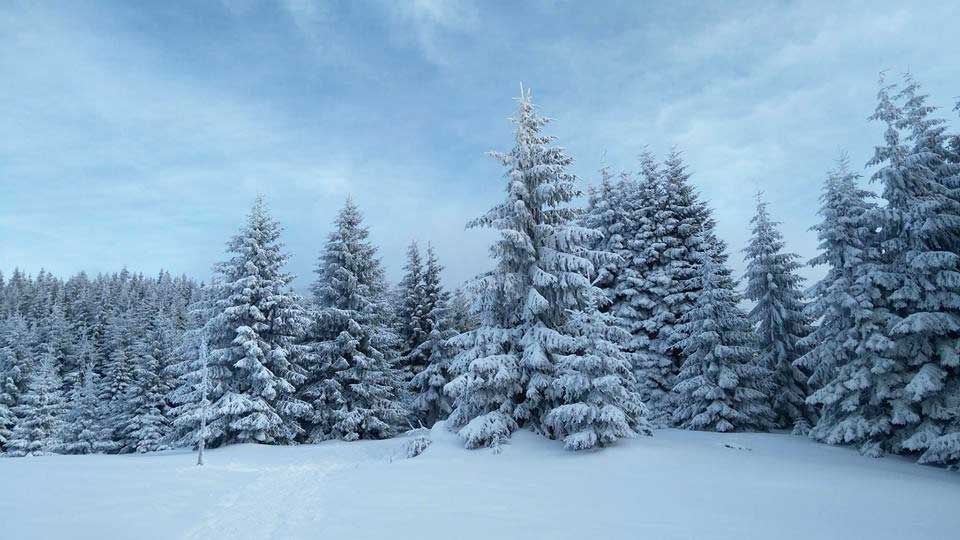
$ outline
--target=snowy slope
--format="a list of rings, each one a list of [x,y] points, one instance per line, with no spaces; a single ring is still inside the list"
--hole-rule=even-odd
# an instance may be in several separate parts
[[[521,431],[502,452],[463,450],[451,434],[436,428],[430,433],[435,442],[419,457],[404,460],[406,438],[293,447],[234,446],[209,452],[206,468],[193,467],[194,456],[184,451],[129,456],[58,456],[0,460],[0,537],[26,540],[59,538],[216,539],[384,538],[451,539],[678,539],[682,538],[877,539],[956,539],[960,528],[960,474],[913,464],[900,458],[868,459],[846,449],[819,445],[797,436],[761,434],[715,434],[667,430],[599,452],[576,454],[562,450],[560,444]]]

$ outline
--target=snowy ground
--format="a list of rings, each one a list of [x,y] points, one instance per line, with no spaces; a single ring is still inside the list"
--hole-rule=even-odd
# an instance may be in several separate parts
[[[403,460],[403,448],[410,437],[392,440],[291,447],[235,446],[209,452],[206,468],[193,467],[194,456],[186,452],[123,456],[59,456],[0,460],[0,537],[19,540],[46,539],[334,539],[651,539],[956,539],[960,528],[960,475],[894,458],[868,459],[850,450],[819,445],[788,435],[741,434],[723,435],[668,430],[600,452],[579,454],[563,451],[559,444],[522,432],[500,453],[463,450],[451,435],[437,428],[431,434],[435,442],[419,457]]]

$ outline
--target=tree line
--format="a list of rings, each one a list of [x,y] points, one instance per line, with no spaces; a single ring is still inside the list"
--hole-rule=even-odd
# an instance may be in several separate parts
[[[910,76],[898,84],[881,83],[873,119],[886,130],[868,163],[878,194],[866,189],[845,155],[827,175],[821,198],[818,255],[807,263],[788,251],[769,206],[758,193],[741,288],[709,207],[695,190],[681,152],[673,150],[662,161],[644,151],[635,172],[603,170],[581,209],[581,182],[570,170],[572,159],[545,130],[550,120],[540,115],[528,91],[518,99],[512,150],[492,154],[504,167],[505,198],[467,226],[498,230],[491,252],[495,266],[452,294],[442,286],[442,267],[432,248],[410,244],[402,281],[390,287],[358,207],[348,199],[319,254],[308,297],[293,292],[278,224],[259,197],[208,284],[161,272],[155,279],[124,272],[90,278],[82,273],[64,281],[42,272],[33,279],[16,270],[0,284],[0,449],[10,455],[150,451],[173,447],[251,442],[282,444],[385,438],[442,420],[471,448],[499,446],[518,429],[530,429],[575,450],[595,448],[667,427],[724,432],[786,430],[826,443],[856,446],[864,455],[908,454],[925,463],[957,465],[960,454],[960,142]],[[808,288],[797,273],[803,264],[826,267],[826,275]]]

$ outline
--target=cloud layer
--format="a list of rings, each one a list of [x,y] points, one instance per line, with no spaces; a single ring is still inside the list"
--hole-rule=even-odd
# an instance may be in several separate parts
[[[54,8],[17,1],[0,7],[0,98],[7,106],[0,127],[0,270],[111,271],[124,266],[151,274],[162,267],[204,278],[257,192],[264,194],[286,228],[292,268],[304,287],[335,212],[349,193],[361,204],[392,278],[398,277],[407,241],[433,241],[454,285],[487,267],[488,233],[463,230],[463,224],[502,196],[502,172],[484,151],[509,148],[511,133],[507,122],[520,81],[532,87],[543,112],[557,119],[551,129],[577,160],[576,171],[590,183],[601,165],[632,169],[645,145],[661,155],[677,144],[686,154],[695,182],[713,207],[738,269],[756,189],[764,189],[793,249],[805,257],[813,255],[817,199],[824,173],[844,148],[856,163],[865,163],[881,129],[868,123],[880,70],[912,71],[952,120],[951,101],[960,91],[960,72],[950,46],[960,7],[951,3],[710,3],[573,2],[342,2],[226,0],[220,3],[71,3]]]

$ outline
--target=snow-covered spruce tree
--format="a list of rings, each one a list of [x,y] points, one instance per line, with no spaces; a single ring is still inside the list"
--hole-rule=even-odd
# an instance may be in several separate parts
[[[31,374],[27,388],[19,403],[14,409],[16,416],[16,423],[7,445],[8,454],[12,456],[42,455],[56,451],[60,446],[59,434],[64,405],[61,387],[62,382],[58,374],[52,351],[46,351],[40,359],[37,367]]]
[[[5,452],[7,444],[12,432],[12,428],[15,424],[15,415],[10,402],[9,395],[5,390],[5,379],[0,379],[0,453]]]
[[[400,344],[400,355],[398,361],[398,368],[402,370],[404,377],[408,380],[424,369],[428,359],[421,354],[420,346],[426,339],[429,331],[425,327],[424,319],[429,308],[423,304],[424,298],[424,270],[419,248],[416,242],[411,242],[408,249],[404,276],[400,282],[398,288],[397,308],[398,336]]]
[[[687,179],[673,170],[672,189],[668,189],[666,173],[649,151],[643,151],[640,160],[641,178],[636,186],[629,209],[635,223],[630,243],[629,266],[632,270],[623,295],[629,298],[629,308],[623,307],[613,312],[626,323],[631,335],[628,348],[632,353],[635,375],[639,385],[641,397],[649,408],[651,421],[656,426],[669,426],[672,422],[672,391],[679,368],[679,358],[671,349],[671,341],[665,338],[673,335],[672,328],[681,320],[683,303],[675,304],[667,301],[677,286],[675,279],[676,271],[689,265],[693,255],[677,244],[695,245],[678,237],[678,233],[689,234],[689,230],[677,228],[678,220],[676,214],[679,208],[671,203],[678,190],[688,189],[681,184]],[[679,155],[674,159],[679,162]]]
[[[440,280],[441,267],[431,246],[427,248],[427,261],[424,269],[422,291],[422,305],[424,310],[423,329],[426,333],[426,338],[418,347],[416,353],[426,361],[426,366],[413,377],[410,383],[413,411],[424,426],[431,426],[437,421],[447,418],[452,409],[452,402],[442,389],[453,379],[452,361],[456,351],[450,341],[458,332],[453,328],[448,308],[449,296],[443,289]]]
[[[884,189],[882,195],[887,202],[881,225],[882,230],[900,231],[897,240],[883,243],[892,273],[898,276],[898,287],[889,298],[896,315],[888,334],[895,341],[897,355],[906,364],[903,397],[910,405],[910,413],[901,412],[894,417],[893,450],[922,451],[921,462],[960,462],[960,433],[955,432],[960,416],[960,163],[953,162],[944,120],[932,117],[935,107],[927,105],[927,96],[920,93],[920,85],[907,74],[900,97],[903,101],[903,113],[897,127],[907,131],[906,150],[900,162],[896,154],[877,156],[877,162],[887,164],[876,174]]]
[[[861,292],[854,316],[854,357],[839,369],[834,379],[812,397],[823,405],[823,417],[811,434],[819,440],[834,444],[856,444],[865,455],[877,456],[887,452],[925,451],[934,441],[946,435],[957,411],[952,390],[956,378],[958,322],[957,234],[960,210],[943,150],[944,138],[941,122],[931,119],[915,84],[911,80],[899,96],[907,102],[902,108],[891,94],[895,86],[881,83],[877,109],[871,118],[886,123],[883,145],[877,147],[870,164],[880,166],[873,179],[881,184],[885,206],[873,210],[866,216],[871,230],[878,231],[877,247],[859,267]],[[908,129],[908,139],[903,141],[901,129]]]
[[[123,412],[118,433],[121,452],[147,452],[165,449],[164,442],[169,430],[169,420],[164,414],[166,398],[163,369],[168,364],[171,351],[165,310],[155,297],[142,300],[138,312],[137,321],[142,333],[134,343],[134,364],[131,383],[125,396]]]
[[[566,439],[572,448],[588,448],[586,432],[605,431],[609,415],[577,416],[574,410],[560,407],[582,403],[589,395],[572,386],[568,372],[587,369],[591,362],[576,363],[570,356],[586,356],[578,330],[571,326],[581,312],[588,312],[603,293],[590,282],[603,255],[586,247],[598,237],[597,231],[573,224],[578,213],[567,205],[577,196],[576,177],[567,170],[572,161],[542,130],[549,120],[538,115],[528,92],[519,98],[519,111],[512,121],[516,125],[515,146],[508,154],[493,154],[507,169],[507,199],[467,226],[495,228],[501,235],[491,250],[498,267],[475,281],[481,326],[454,339],[461,350],[454,363],[458,375],[445,389],[457,400],[448,422],[470,448],[500,445],[520,424],[551,437]],[[625,422],[633,429],[645,420],[621,408]],[[596,373],[582,372],[580,378],[595,385]],[[557,379],[557,366],[564,365],[564,376]],[[617,378],[619,374],[612,372],[605,377]],[[595,444],[611,442],[597,438]]]
[[[673,384],[676,368],[671,358],[664,353],[661,341],[658,336],[665,306],[661,299],[667,294],[664,282],[650,279],[657,276],[663,244],[657,242],[657,225],[654,218],[663,199],[662,173],[651,152],[644,151],[641,156],[641,172],[639,180],[623,172],[615,182],[608,170],[604,170],[599,188],[592,191],[583,223],[605,235],[594,248],[616,254],[615,258],[600,267],[595,284],[603,289],[608,301],[600,310],[614,317],[613,321],[625,328],[631,336],[623,345],[633,366],[642,399],[650,409],[650,420],[656,425],[667,425],[672,411],[668,401]]]
[[[948,397],[948,408],[954,412],[952,421],[948,421],[943,434],[932,440],[919,461],[925,463],[935,463],[950,464],[955,468],[960,467],[960,383],[955,376],[950,384],[945,385],[944,391]],[[954,134],[951,139],[949,147],[948,162],[960,167],[960,134]],[[945,184],[956,187],[960,180],[955,174],[952,180],[948,180]],[[960,111],[960,100],[953,110]]]
[[[26,389],[29,378],[29,374],[32,370],[33,358],[29,346],[32,340],[32,336],[25,319],[17,313],[0,322],[0,451],[4,451],[16,421],[15,409]]]
[[[23,316],[16,314],[5,320],[0,326],[0,378],[5,381],[2,388],[6,390],[11,407],[19,402],[19,398],[26,389],[30,374],[34,366],[34,355],[30,348],[35,340],[27,321]]]
[[[167,398],[173,406],[167,411],[172,423],[167,445],[173,447],[195,447],[199,441],[202,414],[207,414],[207,419],[211,421],[209,402],[221,398],[226,390],[224,384],[229,372],[220,366],[210,365],[208,351],[201,350],[206,346],[207,325],[214,319],[219,283],[214,280],[210,285],[197,292],[187,311],[186,329],[174,353],[175,359],[164,371],[165,376],[176,381]],[[217,441],[225,438],[224,423],[207,424],[207,441]],[[204,406],[204,394],[208,401]],[[204,371],[208,374],[205,380]]]
[[[125,311],[110,316],[104,328],[103,373],[99,386],[98,441],[97,451],[114,452],[120,449],[119,435],[125,404],[125,398],[132,382],[134,365],[131,358],[131,331],[130,318]]]
[[[211,446],[240,442],[290,443],[302,432],[298,420],[309,408],[295,397],[296,387],[304,380],[299,364],[301,352],[296,342],[304,333],[308,320],[300,299],[289,287],[293,277],[282,270],[288,256],[282,252],[281,227],[269,214],[262,198],[257,197],[243,229],[226,245],[231,257],[216,267],[219,282],[212,320],[207,324],[211,385],[220,390],[210,405],[208,428]]]
[[[476,328],[478,324],[477,319],[472,309],[472,299],[468,297],[468,293],[462,287],[454,290],[448,301],[449,318],[451,326],[458,334],[472,330]]]
[[[98,394],[99,378],[92,364],[81,367],[79,378],[71,389],[66,410],[63,417],[59,439],[58,453],[73,454],[88,454],[96,452],[99,447],[98,442],[99,429],[98,424]]]
[[[647,411],[637,391],[631,363],[623,348],[630,336],[611,315],[600,313],[595,306],[587,306],[585,310],[572,312],[566,324],[566,333],[574,337],[575,343],[572,354],[558,355],[553,391],[554,397],[561,404],[550,411],[544,421],[554,434],[563,438],[566,449],[578,450],[610,445],[620,439],[653,434],[647,419]]]
[[[803,352],[800,340],[810,333],[810,324],[804,312],[803,294],[801,288],[802,278],[797,275],[799,255],[784,252],[785,243],[775,221],[770,218],[766,203],[759,193],[756,213],[752,220],[752,235],[744,251],[747,264],[745,297],[755,302],[748,318],[756,332],[761,364],[771,372],[769,392],[772,407],[776,415],[775,425],[780,428],[793,428],[795,433],[806,434],[816,421],[815,410],[805,401],[808,395],[807,376],[793,363]]]
[[[680,330],[681,320],[700,294],[700,260],[709,255],[722,263],[725,259],[724,246],[714,233],[715,224],[708,208],[699,198],[692,185],[680,152],[674,149],[660,166],[649,152],[643,152],[640,163],[641,177],[631,191],[626,189],[624,214],[630,216],[631,228],[628,234],[627,251],[620,256],[626,258],[629,271],[624,277],[620,302],[615,296],[611,312],[624,322],[632,335],[628,348],[631,352],[636,377],[654,425],[667,425],[672,422],[674,408],[672,391],[683,359],[682,347],[678,344],[687,336]]]
[[[5,453],[7,444],[12,433],[12,429],[16,422],[13,406],[14,404],[12,379],[4,375],[6,359],[4,357],[2,349],[0,349],[0,453]]]
[[[813,392],[822,388],[833,379],[838,368],[850,360],[855,344],[851,338],[854,325],[854,307],[861,301],[862,289],[858,284],[858,278],[874,241],[875,234],[865,217],[875,206],[872,200],[875,196],[872,192],[858,187],[859,175],[850,171],[848,157],[842,154],[834,170],[828,173],[820,200],[822,221],[811,229],[817,232],[820,253],[808,262],[812,266],[827,265],[827,274],[808,291],[810,300],[805,309],[809,320],[816,322],[811,332],[799,342],[806,352],[794,362],[809,375],[808,384]]]
[[[57,368],[59,376],[64,383],[65,390],[69,391],[73,381],[77,377],[76,373],[77,367],[70,362],[74,357],[74,334],[66,318],[62,301],[58,293],[51,293],[52,305],[49,306],[49,312],[45,313],[42,319],[38,321],[39,333],[37,341],[47,347]]]
[[[632,272],[632,254],[630,248],[633,232],[633,215],[627,210],[633,202],[632,198],[638,193],[635,182],[627,175],[623,173],[617,181],[610,169],[606,167],[600,170],[601,178],[599,186],[590,188],[587,207],[581,219],[582,225],[600,233],[591,248],[617,255],[606,261],[597,268],[597,277],[594,283],[602,289],[609,301],[606,309],[613,311],[632,308],[630,301],[633,293],[629,288],[628,277],[623,274]],[[633,311],[626,311],[625,318],[632,319]]]
[[[724,432],[762,430],[771,429],[775,415],[769,404],[769,396],[764,392],[770,373],[760,362],[754,334],[745,314],[738,307],[740,298],[736,291],[728,269],[710,257],[706,257],[698,268],[701,273],[701,289],[694,306],[687,311],[678,329],[686,336],[680,343],[685,359],[677,378],[674,420],[678,426],[687,429]]]
[[[700,267],[705,258],[710,258],[723,268],[727,258],[725,243],[716,236],[715,223],[710,210],[700,198],[689,181],[690,175],[687,171],[680,152],[674,149],[663,163],[663,198],[654,217],[658,230],[655,241],[660,258],[657,270],[651,280],[665,283],[665,293],[660,302],[666,309],[661,308],[655,317],[660,325],[658,336],[664,353],[672,357],[676,367],[682,363],[684,347],[680,344],[688,335],[678,327],[687,311],[693,307],[700,295],[702,274]]]
[[[346,440],[387,438],[396,434],[408,421],[409,414],[403,403],[405,399],[402,377],[385,352],[397,339],[389,324],[389,306],[385,301],[387,287],[376,249],[367,239],[369,233],[356,206],[349,198],[335,221],[335,230],[329,237],[316,269],[317,279],[313,286],[314,300],[317,310],[308,340],[307,381],[301,392],[301,397],[312,406],[308,437],[312,441],[334,438]]]

